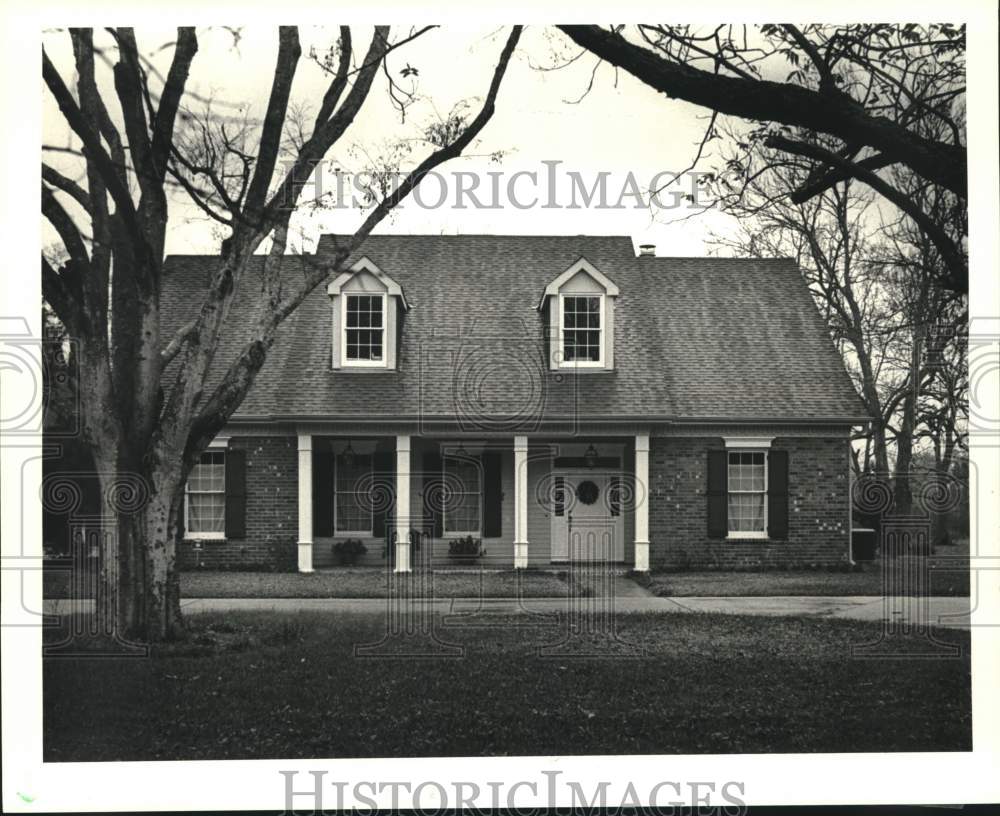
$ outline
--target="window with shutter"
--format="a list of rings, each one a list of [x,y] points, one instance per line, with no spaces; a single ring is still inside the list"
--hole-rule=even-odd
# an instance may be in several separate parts
[[[225,539],[226,513],[226,452],[222,450],[209,450],[204,452],[188,477],[185,492],[185,536],[190,539]]]

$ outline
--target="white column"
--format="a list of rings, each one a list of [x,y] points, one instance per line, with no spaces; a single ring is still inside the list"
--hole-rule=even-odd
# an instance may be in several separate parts
[[[310,434],[298,433],[298,572],[309,573],[313,572],[312,559],[313,533],[312,467],[312,438]]]
[[[649,482],[649,458],[650,440],[648,434],[640,434],[635,436],[635,520],[634,569],[641,572],[649,572],[649,536],[648,515],[651,492]]]
[[[528,436],[515,436],[514,445],[514,507],[515,527],[514,550],[514,569],[528,568],[528,526],[527,522],[528,504]]]
[[[395,515],[396,551],[395,572],[411,572],[410,557],[411,553],[408,538],[411,525],[410,510],[411,448],[411,441],[409,435],[398,435],[396,439],[396,482]]]

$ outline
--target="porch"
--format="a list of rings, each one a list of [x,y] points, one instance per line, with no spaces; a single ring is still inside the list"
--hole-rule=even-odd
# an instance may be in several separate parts
[[[390,563],[397,573],[421,569],[542,569],[583,562],[648,571],[648,435],[575,437],[571,442],[524,436],[497,438],[394,436],[334,436],[298,433],[298,571],[303,572],[345,564],[375,566]]]

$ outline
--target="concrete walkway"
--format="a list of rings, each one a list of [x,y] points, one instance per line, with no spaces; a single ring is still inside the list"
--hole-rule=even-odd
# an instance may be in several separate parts
[[[919,624],[957,628],[969,628],[969,599],[964,597],[897,598],[889,599],[867,596],[831,597],[802,596],[754,597],[702,597],[678,598],[619,596],[613,600],[615,612],[626,614],[641,613],[704,613],[844,619],[866,621],[892,620],[899,624]],[[424,611],[465,616],[483,614],[536,614],[606,612],[610,598],[413,598],[404,602]],[[188,613],[247,610],[270,610],[286,612],[321,611],[339,614],[378,614],[386,612],[390,602],[384,598],[200,598],[182,600],[182,608]],[[75,608],[82,612],[90,611],[92,601],[47,600],[44,607],[47,614],[69,614]]]

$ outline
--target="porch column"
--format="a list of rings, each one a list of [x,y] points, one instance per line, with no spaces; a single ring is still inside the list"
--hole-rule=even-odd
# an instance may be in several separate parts
[[[648,434],[638,434],[635,438],[635,517],[634,570],[642,572],[649,572],[649,536],[648,517],[650,493],[649,476],[649,458],[650,440]]]
[[[397,435],[396,440],[396,493],[394,526],[396,537],[396,547],[395,572],[411,572],[409,537],[410,523],[411,440],[409,435]]]
[[[514,445],[514,512],[515,524],[514,553],[514,569],[528,568],[528,527],[527,522],[528,500],[528,436],[515,436]]]
[[[298,433],[298,572],[309,573],[313,572],[312,559],[313,533],[312,470],[312,438],[310,434]]]

